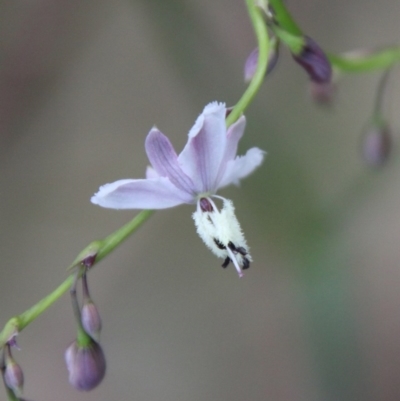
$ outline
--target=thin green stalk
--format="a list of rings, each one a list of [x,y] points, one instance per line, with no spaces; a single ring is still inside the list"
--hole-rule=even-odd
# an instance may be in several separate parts
[[[334,68],[341,73],[358,73],[369,72],[388,68],[400,61],[400,46],[393,46],[374,51],[370,51],[350,52],[342,55],[328,54],[328,57]]]
[[[274,17],[280,27],[289,33],[296,36],[302,36],[303,34],[300,28],[296,23],[292,17],[284,4],[282,0],[269,0],[269,4],[271,5],[274,12]]]
[[[248,87],[234,107],[233,109],[226,119],[226,123],[227,127],[233,124],[242,114],[254,98],[258,91],[264,79],[266,72],[268,63],[269,41],[268,32],[261,9],[254,4],[254,0],[246,0],[247,9],[254,29],[258,44],[259,54],[257,68],[255,73]]]
[[[61,284],[52,292],[37,303],[21,314],[10,319],[6,324],[0,334],[0,348],[4,346],[11,338],[19,333],[52,305],[63,295],[70,289],[74,281],[76,272],[74,272]],[[122,227],[102,240],[94,242],[98,248],[98,251],[94,263],[97,263],[110,253],[141,226],[153,214],[154,210],[145,210],[136,215],[132,220]],[[85,250],[93,248],[92,243],[79,254],[79,260],[76,259],[73,266],[78,265],[85,257]]]
[[[133,219],[122,227],[113,233],[106,237],[103,241],[103,245],[100,249],[96,257],[96,262],[98,262],[110,253],[117,247],[126,239],[140,227],[151,217],[155,210],[143,210]]]

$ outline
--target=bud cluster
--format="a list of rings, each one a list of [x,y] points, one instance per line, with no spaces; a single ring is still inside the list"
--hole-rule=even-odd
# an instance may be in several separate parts
[[[270,34],[268,61],[266,76],[275,68],[278,59],[280,42],[287,46],[295,62],[304,69],[310,78],[309,93],[312,100],[321,105],[330,105],[335,97],[340,72],[340,68],[334,71],[328,56],[315,40],[305,34],[298,28],[283,26],[276,17],[275,9],[267,1],[259,0],[256,4],[263,13],[266,24]],[[386,90],[390,67],[383,74],[376,93],[375,108],[371,120],[373,121],[365,131],[362,137],[361,150],[362,158],[367,165],[374,168],[382,167],[387,161],[390,155],[393,144],[391,131],[387,122],[382,116],[383,95]],[[255,48],[246,59],[244,67],[244,79],[247,83],[252,80],[256,72],[259,62],[259,49]],[[362,58],[378,55],[382,49],[370,50],[363,49],[345,53],[335,58],[351,61],[356,61]]]
[[[101,319],[97,307],[90,297],[87,279],[86,267],[82,277],[82,307],[80,308],[77,298],[76,291],[76,281],[71,291],[71,297],[78,328],[78,332],[77,339],[72,342],[65,352],[65,360],[69,375],[69,382],[75,388],[81,391],[90,391],[99,385],[105,376],[106,368],[106,362],[104,354],[99,342],[101,327]]]

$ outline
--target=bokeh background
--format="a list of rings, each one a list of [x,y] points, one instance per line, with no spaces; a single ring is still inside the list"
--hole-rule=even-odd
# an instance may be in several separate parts
[[[321,109],[310,100],[307,77],[284,49],[276,68],[247,112],[248,126],[239,152],[255,145],[269,152],[263,166],[237,188],[228,188],[221,194],[233,200],[255,260],[244,279],[239,280],[233,268],[224,270],[196,235],[189,205],[158,212],[140,230],[89,274],[90,291],[102,314],[104,326],[101,341],[109,363],[105,381],[91,393],[80,393],[69,386],[63,359],[64,348],[75,338],[75,327],[69,299],[67,295],[18,336],[21,351],[13,353],[26,374],[25,396],[31,400],[248,401],[295,401],[398,400],[400,396],[400,158],[395,147],[388,165],[376,172],[366,167],[360,156],[360,141],[371,114],[379,73],[346,77],[340,82],[333,106]],[[185,145],[187,132],[206,103],[217,99],[233,106],[245,88],[242,78],[243,62],[256,44],[243,0],[160,0],[104,1],[16,0],[0,2],[0,309],[1,325],[39,300],[66,278],[66,268],[85,245],[110,233],[132,218],[136,212],[107,210],[92,205],[88,200],[100,185],[117,179],[143,177],[147,161],[143,146],[146,133],[155,124],[170,137],[178,151]],[[399,42],[400,3],[396,0],[367,1],[363,0],[307,0],[286,2],[300,26],[326,49],[335,52]],[[396,145],[400,123],[400,70],[394,69],[384,101]]]

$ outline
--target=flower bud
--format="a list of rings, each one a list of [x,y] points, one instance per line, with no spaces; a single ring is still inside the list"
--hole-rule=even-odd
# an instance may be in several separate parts
[[[302,49],[299,54],[292,54],[294,60],[304,68],[313,82],[323,83],[330,82],[332,75],[332,68],[330,63],[326,55],[316,42],[314,42],[310,37],[305,36],[305,43]]]
[[[375,125],[368,130],[364,135],[362,142],[362,153],[364,160],[366,164],[372,167],[381,167],[388,159],[391,150],[392,144],[392,140],[389,128],[387,125],[377,126]]]
[[[259,49],[255,48],[250,54],[246,60],[244,68],[244,79],[246,83],[250,81],[253,77],[256,71],[258,62],[259,54]],[[276,66],[279,54],[279,43],[276,39],[272,39],[268,57],[268,64],[267,68],[266,75],[270,74],[274,68]]]
[[[69,375],[69,381],[72,386],[81,391],[89,391],[98,386],[104,377],[106,369],[106,363],[104,354],[99,344],[93,340],[86,346],[79,346],[76,340],[67,348],[65,355],[65,360]]]
[[[89,334],[94,340],[99,341],[100,333],[102,325],[101,319],[100,315],[96,306],[91,299],[85,300],[81,310],[81,319],[82,325],[87,334]]]
[[[21,368],[15,361],[12,357],[6,357],[6,363],[4,371],[4,381],[8,388],[14,392],[15,396],[19,397],[22,393],[24,380],[23,372]]]

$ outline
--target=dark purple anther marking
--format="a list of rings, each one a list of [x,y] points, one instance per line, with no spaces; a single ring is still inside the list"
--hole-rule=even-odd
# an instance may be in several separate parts
[[[229,264],[231,260],[229,257],[227,257],[224,262],[221,266],[224,268],[226,268]]]
[[[249,268],[250,266],[250,261],[245,257],[244,256],[243,261],[242,267],[244,271],[245,270]]]
[[[213,207],[209,200],[206,198],[201,198],[200,201],[200,207],[203,212],[213,212]]]

